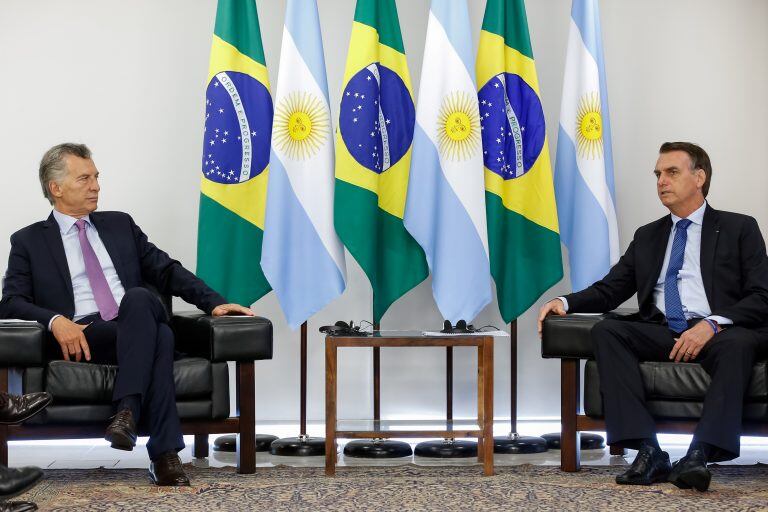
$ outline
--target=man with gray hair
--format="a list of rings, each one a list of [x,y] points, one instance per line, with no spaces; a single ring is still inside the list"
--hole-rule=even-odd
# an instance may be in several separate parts
[[[99,195],[99,174],[86,145],[67,143],[52,147],[42,158],[39,174],[43,193],[54,207],[47,220],[31,225],[11,235],[11,248],[0,308],[0,318],[16,318],[38,321],[50,331],[49,358],[119,365],[113,397],[117,412],[107,429],[105,437],[115,449],[132,450],[136,444],[138,420],[146,424],[150,437],[147,447],[151,460],[150,476],[157,485],[190,485],[177,454],[184,446],[175,400],[173,376],[174,339],[163,304],[145,287],[148,283],[164,294],[178,296],[213,316],[232,314],[254,315],[250,309],[227,301],[181,265],[151,243],[129,215],[121,212],[96,212]]]

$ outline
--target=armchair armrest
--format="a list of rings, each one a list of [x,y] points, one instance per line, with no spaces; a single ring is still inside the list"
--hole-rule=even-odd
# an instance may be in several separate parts
[[[188,312],[173,315],[171,322],[176,335],[176,346],[178,350],[195,356],[206,358],[214,362],[237,361],[252,361],[272,358],[273,348],[273,329],[270,321],[262,317],[231,316],[215,317],[197,312]]]
[[[636,310],[628,309],[618,309],[611,312],[595,315],[568,314],[563,316],[551,315],[544,320],[542,331],[542,358],[579,359],[593,359],[593,352],[590,331],[593,326],[600,321],[607,318],[616,318],[636,313]]]
[[[21,367],[44,366],[44,344],[46,336],[46,328],[38,322],[20,321],[5,321],[0,324],[0,367]]]

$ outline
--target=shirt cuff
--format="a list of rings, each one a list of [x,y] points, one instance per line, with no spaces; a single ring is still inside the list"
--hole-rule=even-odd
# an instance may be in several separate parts
[[[52,324],[55,319],[63,315],[59,314],[55,314],[51,319],[48,324],[48,331],[52,331]]]
[[[564,310],[567,312],[569,308],[568,302],[566,298],[562,296],[556,298],[560,300],[563,304]]]
[[[732,325],[733,321],[730,319],[720,316],[715,315],[711,315],[707,317],[705,317],[709,320],[715,321],[718,324],[722,326],[723,325]]]

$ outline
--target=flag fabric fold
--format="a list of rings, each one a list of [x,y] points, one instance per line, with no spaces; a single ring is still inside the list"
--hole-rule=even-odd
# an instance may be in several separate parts
[[[598,4],[598,0],[573,0],[564,81],[556,159],[555,186],[562,239],[568,249],[572,287],[574,291],[582,290],[604,276],[619,257],[619,247],[613,172],[611,136]]]
[[[271,289],[260,267],[273,111],[256,7],[252,0],[218,0],[207,85],[198,232],[197,275],[232,302],[252,304]]]
[[[476,87],[473,76],[474,64],[467,6],[465,0],[433,0],[430,9],[417,109],[413,156],[405,215],[405,226],[424,250],[432,275],[433,296],[443,317],[454,323],[461,319],[471,321],[492,298],[486,220],[480,114]]]
[[[481,31],[476,70],[479,93],[491,272],[495,281],[500,312],[505,322],[510,322],[522,314],[549,288],[561,279],[563,274],[557,212],[544,115],[523,0],[488,0]]]
[[[288,0],[275,96],[275,113],[272,134],[272,146],[261,266],[279,301],[290,327],[296,328],[344,291],[346,274],[343,248],[333,226],[334,167],[333,140],[323,47],[316,0]]]
[[[404,227],[403,221],[411,158],[415,112],[409,74],[400,29],[395,0],[357,0],[343,83],[336,143],[334,223],[339,237],[365,273],[373,288],[373,320],[378,323],[392,303],[427,277],[428,271],[422,250]]]

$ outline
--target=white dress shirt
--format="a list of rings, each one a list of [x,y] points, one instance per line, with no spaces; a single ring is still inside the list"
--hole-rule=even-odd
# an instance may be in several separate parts
[[[729,319],[721,316],[711,315],[711,309],[706,296],[701,273],[700,262],[702,225],[707,204],[706,200],[701,206],[687,217],[691,222],[687,229],[687,237],[682,268],[678,274],[678,287],[685,317],[688,320],[695,318],[707,318],[716,322],[721,325],[728,325],[734,323]],[[662,267],[653,291],[654,303],[661,312],[665,314],[665,302],[664,285],[677,223],[681,218],[671,213],[673,225],[669,235]],[[563,302],[564,310],[568,310],[567,300],[563,297],[557,297]]]
[[[75,310],[73,320],[77,320],[99,311],[94,298],[89,279],[87,275],[76,223],[78,219],[59,212],[54,209],[52,214],[59,226],[73,288]],[[82,217],[86,222],[86,235],[95,253],[103,271],[115,301],[119,305],[125,293],[124,288],[120,280],[113,263],[96,229],[90,221],[89,216]],[[60,315],[55,315],[49,323],[49,331],[54,320]]]

